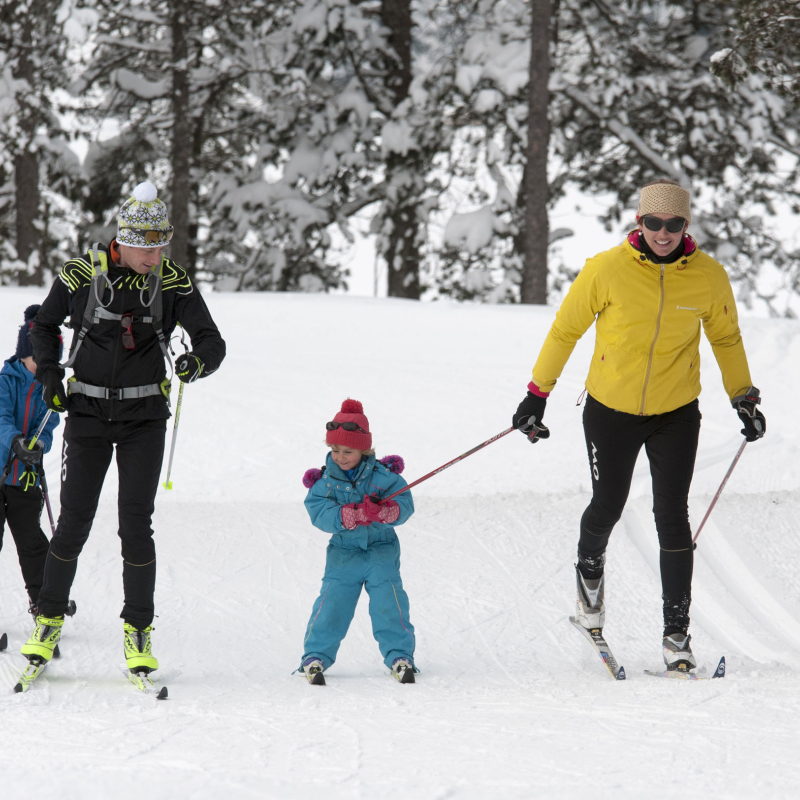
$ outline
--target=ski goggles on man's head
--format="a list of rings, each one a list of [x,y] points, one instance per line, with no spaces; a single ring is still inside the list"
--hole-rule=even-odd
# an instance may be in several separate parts
[[[353,422],[341,422],[331,421],[326,423],[326,430],[332,431],[341,427],[343,429],[350,432],[359,431],[365,434],[370,433]]]
[[[664,226],[669,233],[676,233],[682,231],[687,221],[681,217],[674,217],[665,221],[652,215],[646,215],[641,218],[641,221],[647,229],[654,232],[659,232]]]
[[[173,234],[174,228],[171,226],[163,230],[146,230],[130,227],[124,227],[119,230],[129,230],[143,237],[148,244],[157,245],[166,245],[171,241]]]

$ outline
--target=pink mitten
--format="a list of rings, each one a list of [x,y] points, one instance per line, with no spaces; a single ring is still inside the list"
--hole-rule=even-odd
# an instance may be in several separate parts
[[[346,529],[351,530],[355,529],[359,525],[368,525],[370,522],[365,513],[363,508],[363,504],[356,504],[353,503],[342,506],[341,513],[342,522]]]
[[[363,502],[356,507],[363,507],[366,518],[371,522],[393,523],[398,519],[400,511],[398,504],[393,501],[379,504],[372,501],[366,494]]]

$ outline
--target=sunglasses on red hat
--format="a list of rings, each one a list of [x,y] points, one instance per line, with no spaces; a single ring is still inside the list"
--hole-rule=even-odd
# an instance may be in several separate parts
[[[655,232],[660,231],[664,226],[669,233],[676,233],[682,231],[686,223],[685,219],[681,217],[674,217],[667,220],[663,220],[651,215],[645,215],[640,220],[648,230]]]
[[[330,431],[338,429],[340,427],[346,431],[359,431],[365,434],[370,433],[353,422],[341,422],[331,421],[326,423],[326,429]]]
[[[173,225],[164,230],[146,230],[130,227],[122,227],[121,230],[130,230],[143,236],[145,240],[148,244],[161,245],[165,245],[171,241],[174,230]]]

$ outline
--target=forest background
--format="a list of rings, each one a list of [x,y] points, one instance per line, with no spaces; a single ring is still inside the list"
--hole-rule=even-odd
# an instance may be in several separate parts
[[[588,207],[602,197],[601,224],[611,232],[633,225],[639,187],[655,177],[671,177],[694,192],[693,233],[700,246],[726,265],[742,306],[762,315],[795,317],[800,311],[799,169],[800,155],[800,0],[527,0],[0,0],[0,284],[46,285],[61,262],[114,235],[118,205],[140,180],[154,180],[168,205],[175,230],[170,256],[219,290],[346,291],[353,249],[368,240],[384,277],[381,290],[393,297],[523,303],[555,301],[583,264],[563,251],[564,241],[586,233],[580,226],[550,226],[548,213],[567,196]],[[601,249],[584,236],[584,257]]]

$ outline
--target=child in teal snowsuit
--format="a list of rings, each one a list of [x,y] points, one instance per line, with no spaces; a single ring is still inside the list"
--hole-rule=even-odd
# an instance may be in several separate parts
[[[326,424],[326,442],[331,448],[324,470],[307,470],[303,482],[309,489],[305,503],[313,525],[332,535],[327,550],[326,566],[320,594],[314,604],[306,632],[301,667],[312,683],[324,684],[322,673],[335,662],[338,650],[352,619],[363,586],[367,590],[373,631],[385,663],[400,682],[414,683],[414,629],[409,619],[409,602],[400,577],[400,545],[393,527],[405,522],[415,510],[410,492],[405,492],[392,501],[379,504],[370,497],[384,498],[407,485],[400,475],[404,465],[400,456],[390,456],[379,461],[375,458],[368,421],[358,400],[346,400],[332,421]]]

